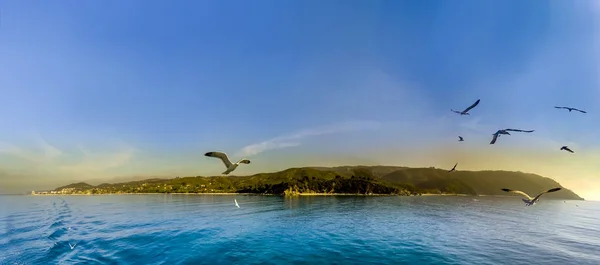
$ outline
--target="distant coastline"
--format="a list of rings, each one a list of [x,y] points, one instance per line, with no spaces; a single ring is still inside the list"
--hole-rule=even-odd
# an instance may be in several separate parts
[[[296,196],[406,196],[408,195],[386,194],[370,194],[348,193],[298,193],[293,195],[273,194],[247,193],[238,193],[232,192],[228,193],[224,193],[219,193],[111,193],[95,194],[59,193],[53,193],[55,194],[48,193],[40,194],[42,193],[30,194],[22,194],[20,195],[37,196],[93,196],[116,195],[223,195],[228,196],[239,195],[262,196],[289,196],[287,197]],[[482,195],[460,194],[453,194],[449,193],[445,194],[427,193],[411,195],[408,196],[470,196],[474,197],[481,196],[501,196],[499,195]]]
[[[53,194],[49,193],[23,194],[30,196],[93,196],[116,195],[227,195],[240,195],[263,196],[325,196],[401,196],[403,195],[389,194],[365,194],[343,193],[300,193],[292,195],[275,194],[249,193],[236,193],[232,192],[230,193],[113,193],[91,194],[65,193],[55,193]],[[442,195],[455,195],[453,194],[439,194]],[[417,196],[424,195],[426,194],[421,194],[412,196]],[[439,195],[437,194],[427,194],[428,195]],[[469,195],[463,195],[466,196],[471,196]]]
[[[518,189],[528,193],[536,193],[548,188],[561,187],[563,191],[549,194],[545,197],[566,200],[584,200],[576,194],[553,180],[535,174],[509,171],[455,171],[449,174],[447,170],[433,167],[423,168],[414,168],[394,166],[341,166],[337,167],[309,167],[291,168],[276,172],[255,174],[248,176],[194,176],[163,179],[152,178],[144,180],[94,185],[82,182],[70,184],[52,190],[32,191],[32,195],[96,195],[171,194],[202,195],[273,195],[296,196],[506,196],[503,188]],[[510,187],[505,187],[506,183],[510,183]]]

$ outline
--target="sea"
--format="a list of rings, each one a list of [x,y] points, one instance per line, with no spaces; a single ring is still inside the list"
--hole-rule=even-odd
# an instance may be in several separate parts
[[[44,196],[0,196],[0,264],[362,264],[590,264],[600,264],[600,202],[581,201],[542,200],[529,208],[517,197],[465,196],[307,196],[292,197],[247,195],[191,195],[157,194],[152,195]],[[235,207],[234,198],[240,207]]]

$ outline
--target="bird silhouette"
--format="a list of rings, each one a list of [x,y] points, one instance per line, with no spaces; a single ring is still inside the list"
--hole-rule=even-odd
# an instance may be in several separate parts
[[[503,130],[498,130],[497,132],[493,134],[493,138],[490,144],[496,144],[494,143],[498,140],[497,139],[501,134],[510,135],[509,131],[518,132],[522,132],[529,133],[534,132],[534,130],[530,130],[512,129],[501,129]]]
[[[479,104],[480,100],[479,98],[477,101],[470,106],[464,110],[462,111],[458,111],[451,109],[451,111],[457,113],[461,115],[471,115],[467,112]]]
[[[566,109],[570,111],[568,112],[574,111],[572,110],[578,111],[582,113],[587,113],[586,111],[575,108],[569,107],[563,107],[555,106],[555,108],[560,109]]]
[[[457,162],[452,169],[448,171],[449,173],[455,171],[457,164]]]
[[[574,153],[574,151],[573,151],[569,148],[567,147],[569,146],[563,146],[559,149],[562,150],[564,150],[570,152],[570,153]]]

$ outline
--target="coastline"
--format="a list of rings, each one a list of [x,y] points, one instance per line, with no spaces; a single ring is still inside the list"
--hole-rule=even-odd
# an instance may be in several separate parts
[[[179,195],[274,195],[272,194],[268,194],[246,193],[115,193],[93,194],[78,194],[67,193],[63,194],[27,194],[25,195],[34,196],[95,196],[118,195],[174,195],[172,194]]]
[[[30,196],[98,196],[121,195],[201,195],[223,195],[227,196],[238,195],[249,195],[272,196],[478,196],[480,195],[458,194],[432,194],[426,193],[414,195],[381,194],[370,194],[348,193],[297,193],[292,195],[276,194],[250,193],[236,193],[230,192],[232,193],[116,193],[94,194],[74,194],[70,193],[60,194],[23,194]]]
[[[240,195],[245,196],[279,196],[288,197],[311,196],[349,196],[370,197],[368,196],[376,197],[389,196],[410,197],[429,196],[427,197],[442,196],[476,197],[514,197],[510,195],[486,195],[480,194],[476,195],[466,194],[447,194],[429,193],[425,193],[414,195],[381,194],[369,194],[347,193],[297,193],[292,195],[260,193],[246,193],[224,192],[217,192],[213,193],[117,193],[95,194],[18,194],[14,194],[12,195],[27,196],[98,196],[133,195],[179,195],[202,196],[211,196],[215,195],[220,196],[236,196]],[[568,200],[577,200],[575,199],[565,199]],[[555,199],[558,200],[566,200],[564,199]],[[581,199],[581,201],[585,201],[585,199]]]

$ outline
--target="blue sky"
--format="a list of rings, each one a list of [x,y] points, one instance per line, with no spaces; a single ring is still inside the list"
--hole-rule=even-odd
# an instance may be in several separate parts
[[[586,197],[600,192],[595,175],[600,172],[598,134],[600,123],[598,63],[600,34],[599,5],[592,1],[258,1],[63,1],[59,2],[19,1],[0,1],[0,121],[5,129],[0,130],[0,179],[5,191],[39,188],[77,180],[95,180],[126,176],[219,174],[223,169],[219,162],[202,156],[205,151],[222,150],[235,157],[246,156],[257,162],[239,168],[239,174],[278,170],[293,166],[355,164],[384,164],[449,167],[458,160],[463,169],[502,169],[532,172],[553,178]],[[503,137],[500,146],[488,146],[493,131],[509,127],[537,130],[534,134]],[[448,110],[464,108],[477,99],[482,100],[471,116],[456,116]],[[555,104],[586,108],[588,115],[552,109]],[[571,157],[555,150],[567,144],[578,152]],[[455,142],[458,134],[468,139],[461,147]]]

